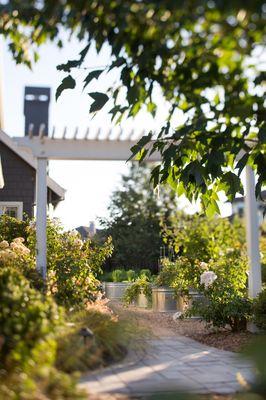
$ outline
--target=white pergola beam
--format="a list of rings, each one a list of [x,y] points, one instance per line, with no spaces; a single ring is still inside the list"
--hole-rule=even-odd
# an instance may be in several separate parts
[[[93,139],[89,140],[79,139],[65,139],[63,143],[61,139],[53,139],[45,137],[41,139],[37,137],[23,137],[19,138],[14,138],[18,145],[23,147],[27,150],[30,149],[35,157],[43,157],[54,160],[89,160],[126,161],[131,155],[130,149],[135,143],[134,141],[126,140],[97,140]],[[152,161],[160,161],[161,158],[160,153],[156,152],[147,160]]]

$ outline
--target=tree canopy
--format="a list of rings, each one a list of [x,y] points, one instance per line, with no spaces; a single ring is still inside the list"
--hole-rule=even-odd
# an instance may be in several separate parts
[[[144,164],[140,168],[136,163],[132,163],[129,174],[122,176],[121,187],[113,192],[108,210],[109,210],[109,217],[101,221],[105,232],[101,232],[101,236],[111,236],[114,247],[114,251],[110,262],[112,268],[118,268],[122,267],[135,269],[148,268],[157,273],[158,262],[160,255],[160,249],[163,244],[163,240],[161,232],[161,227],[162,223],[166,224],[172,214],[175,212],[177,205],[174,194],[168,190],[161,191],[159,197],[154,191],[149,180],[150,172],[150,168]]]
[[[106,106],[116,124],[124,118],[134,117],[144,108],[154,116],[160,112],[160,96],[167,102],[169,111],[166,119],[156,132],[146,134],[132,150],[134,156],[144,159],[153,151],[160,151],[162,158],[161,164],[155,167],[152,173],[154,185],[167,182],[180,194],[185,194],[191,201],[200,198],[207,213],[212,214],[218,211],[218,193],[223,190],[230,200],[243,191],[240,176],[242,170],[248,164],[255,170],[258,176],[256,195],[260,195],[262,185],[266,183],[265,63],[261,59],[265,46],[266,7],[264,0],[208,0],[100,0],[28,1],[10,0],[0,4],[1,19],[0,32],[9,40],[9,46],[15,60],[30,65],[38,56],[38,46],[49,40],[55,41],[61,47],[60,33],[64,27],[85,44],[77,58],[57,67],[66,74],[56,93],[57,98],[65,89],[75,89],[76,83],[71,72],[77,68],[85,68],[84,86],[93,101],[89,107],[92,114]],[[86,56],[93,42],[99,52],[106,42],[111,46],[112,61],[108,67],[90,70]],[[105,92],[89,92],[90,82],[117,68],[120,79]],[[182,121],[178,120],[181,111]]]

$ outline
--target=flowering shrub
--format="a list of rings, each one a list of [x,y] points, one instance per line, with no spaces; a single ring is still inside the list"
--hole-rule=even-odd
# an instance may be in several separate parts
[[[40,290],[44,288],[43,280],[39,274],[36,269],[34,257],[29,248],[24,244],[25,240],[21,237],[13,239],[9,244],[6,240],[0,241],[0,268],[7,267],[16,269],[28,279],[32,287]]]
[[[225,256],[221,256],[220,260],[211,260],[208,265],[209,270],[202,273],[200,277],[200,282],[199,291],[203,293],[206,300],[203,302],[199,302],[193,306],[191,312],[198,313],[206,321],[217,327],[224,327],[228,324],[234,332],[245,328],[247,319],[251,317],[251,302],[248,300],[246,291],[247,277],[247,262],[245,258],[240,255],[238,251],[230,250]]]
[[[102,266],[106,258],[111,255],[113,247],[109,238],[103,246],[94,244],[89,240],[83,242],[77,231],[65,232],[61,224],[56,220],[50,220],[47,224],[47,264],[48,270],[47,289],[55,298],[58,303],[70,307],[83,304],[87,301],[94,298],[97,294],[99,283],[95,276],[100,274]],[[4,238],[0,245],[0,267],[2,258],[5,265],[9,264],[14,266],[26,276],[34,287],[40,289],[44,287],[41,279],[35,268],[36,229],[34,221],[26,221],[22,222],[6,216],[0,220],[0,237]],[[23,233],[23,237],[15,238],[13,235],[19,232]],[[4,235],[10,239],[8,243]]]
[[[100,283],[96,277],[101,271],[101,267],[107,257],[111,255],[112,251],[112,246],[110,238],[103,246],[95,245],[89,240],[83,242],[78,234],[74,232],[59,232],[53,243],[55,248],[54,258],[50,262],[48,273],[48,279],[50,291],[55,297],[58,303],[69,307],[81,305],[96,298]]]
[[[200,284],[203,285],[204,285],[205,289],[209,289],[207,288],[212,285],[215,280],[217,279],[217,275],[212,271],[206,271],[202,273],[200,277]]]

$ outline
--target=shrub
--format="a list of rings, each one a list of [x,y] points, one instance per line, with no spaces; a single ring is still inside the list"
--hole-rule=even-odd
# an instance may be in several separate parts
[[[0,218],[0,241],[7,240],[5,241],[11,242],[16,238],[21,237],[25,240],[26,244],[29,234],[28,230],[29,224],[29,220],[22,221],[12,217],[10,217],[6,215],[1,215]]]
[[[86,399],[85,395],[77,389],[75,379],[71,376],[67,376],[53,368],[56,352],[56,334],[63,321],[61,311],[50,297],[44,297],[41,293],[30,287],[29,283],[18,270],[12,267],[2,266],[0,270],[0,345],[1,371],[0,397],[11,399],[39,399],[48,398],[52,400],[69,399]]]
[[[230,248],[238,249],[240,252],[244,251],[244,247],[245,237],[243,224],[237,219],[232,222],[224,218],[216,218],[210,219],[205,216],[196,214],[192,215],[188,215],[178,211],[175,216],[170,218],[170,225],[163,228],[164,241],[172,248],[178,256],[184,256],[190,260],[198,260],[201,262],[209,262],[210,259],[219,259],[221,253],[226,251]]]
[[[194,262],[183,256],[174,261],[171,261],[167,259],[164,260],[162,268],[159,274],[156,279],[156,284],[160,286],[168,286],[174,288],[179,291],[187,294],[190,287],[197,288],[199,285],[199,281],[200,273],[202,270],[198,261]]]
[[[261,329],[265,331],[266,331],[266,289],[265,287],[262,291],[254,301],[254,310],[253,308],[254,316],[254,321],[257,326]]]
[[[152,290],[151,283],[146,275],[141,275],[140,277],[136,279],[136,281],[131,284],[126,290],[123,299],[126,304],[130,304],[137,300],[138,296],[142,293],[147,297],[148,301],[151,301],[152,295]]]
[[[2,338],[0,351],[2,363],[8,370],[16,367],[17,363],[24,368],[34,367],[41,361],[44,366],[53,356],[49,350],[53,345],[51,345],[51,338],[60,322],[60,311],[52,299],[46,298],[45,300],[41,293],[31,288],[28,282],[18,271],[8,268],[2,268],[0,271],[0,301],[1,305],[0,314],[0,334]]]
[[[113,249],[110,237],[103,245],[98,245],[89,240],[83,242],[77,232],[65,232],[61,224],[56,220],[47,220],[47,261],[48,275],[47,284],[48,288],[55,298],[57,302],[68,307],[83,305],[83,303],[96,297],[99,285],[96,276],[102,272],[101,268],[107,257],[111,255]],[[39,289],[43,289],[43,283],[35,269],[35,260],[36,234],[35,225],[34,221],[19,221],[13,218],[7,216],[3,216],[0,221],[0,238],[12,245],[19,245],[14,242],[19,240],[18,233],[24,239],[27,246],[26,250],[31,251],[26,259],[25,253],[21,260],[17,257],[15,264],[31,282],[33,286]],[[21,239],[20,248],[24,246]],[[4,250],[8,252],[9,248]]]
[[[7,240],[0,241],[0,267],[5,267],[14,268],[26,277],[30,283],[33,288],[40,289],[44,289],[44,284],[42,278],[36,269],[34,257],[31,253],[29,249],[24,245],[24,238],[20,237],[13,239],[9,244]]]
[[[68,308],[75,306],[83,306],[87,301],[96,299],[100,283],[95,277],[102,272],[101,268],[105,260],[112,252],[112,244],[110,238],[102,245],[95,244],[90,240],[82,241],[79,234],[75,231],[65,232],[62,227],[58,222],[49,221],[47,231],[48,255],[47,259],[48,267],[48,283],[50,291],[58,303]],[[35,230],[31,234],[31,246],[35,240]]]

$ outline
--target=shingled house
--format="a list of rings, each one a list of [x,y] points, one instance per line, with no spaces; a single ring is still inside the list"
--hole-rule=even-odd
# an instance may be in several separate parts
[[[6,214],[21,219],[26,215],[30,217],[34,217],[36,175],[36,160],[30,153],[17,146],[15,142],[7,134],[0,130],[0,151],[3,180],[2,188],[0,190],[0,214]],[[25,134],[29,133],[29,119],[31,121],[35,130],[32,134],[38,134],[39,124],[45,124],[48,132],[48,109],[50,97],[47,97],[47,92],[48,88],[25,88],[25,95],[24,111],[25,115]],[[60,201],[64,199],[65,190],[47,175],[48,195],[48,199],[49,209],[56,207]],[[45,103],[45,97],[49,100]]]

